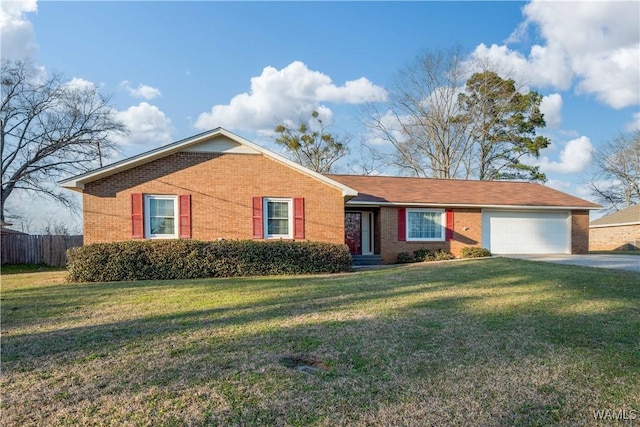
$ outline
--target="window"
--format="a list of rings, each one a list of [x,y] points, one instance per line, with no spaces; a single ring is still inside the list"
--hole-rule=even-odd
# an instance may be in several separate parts
[[[408,241],[445,241],[445,210],[413,209],[406,209],[407,220],[406,222],[407,232],[406,236]]]
[[[265,238],[292,238],[293,234],[293,206],[292,199],[272,198],[263,198],[264,206],[263,208],[265,213],[264,220]]]
[[[145,238],[178,238],[178,221],[177,196],[167,196],[145,195]]]

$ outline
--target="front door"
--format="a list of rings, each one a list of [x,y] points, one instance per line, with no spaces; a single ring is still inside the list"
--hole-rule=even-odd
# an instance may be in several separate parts
[[[352,255],[371,255],[374,253],[373,242],[373,232],[374,228],[373,217],[373,212],[354,212],[345,212],[345,243],[347,244]]]

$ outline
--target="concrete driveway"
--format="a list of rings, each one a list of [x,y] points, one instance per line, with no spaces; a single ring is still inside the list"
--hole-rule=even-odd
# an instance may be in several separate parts
[[[527,260],[583,266],[614,269],[640,272],[640,256],[636,255],[619,255],[599,254],[577,255],[551,254],[547,255],[535,254],[525,254],[521,255],[501,255],[505,257],[521,259]]]

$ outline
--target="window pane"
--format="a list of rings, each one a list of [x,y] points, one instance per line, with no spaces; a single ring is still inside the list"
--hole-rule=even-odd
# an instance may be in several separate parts
[[[176,201],[174,199],[149,197],[148,202],[149,200],[149,211],[148,215],[149,227],[149,231],[151,235],[173,235],[176,233],[175,226],[176,222],[175,215],[175,205]]]
[[[174,213],[174,200],[164,199],[150,199],[150,216],[154,217],[157,216],[173,217]]]
[[[174,218],[168,218],[150,217],[150,226],[151,230],[150,230],[152,234],[174,234],[175,230],[174,225]]]
[[[289,232],[288,219],[268,219],[268,227],[267,233],[270,235],[287,235]]]
[[[289,209],[288,208],[288,202],[268,202],[268,218],[287,218]]]
[[[290,232],[290,217],[289,219],[290,211],[290,201],[267,201],[266,234],[272,236],[287,236]]]
[[[442,239],[442,231],[441,222],[442,214],[439,212],[408,212],[408,237],[412,239]]]

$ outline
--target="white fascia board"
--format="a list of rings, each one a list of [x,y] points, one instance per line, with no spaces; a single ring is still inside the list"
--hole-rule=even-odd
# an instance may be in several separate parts
[[[416,207],[449,207],[472,208],[493,209],[500,210],[498,209],[511,210],[515,209],[526,210],[596,210],[601,209],[596,207],[557,206],[543,206],[521,205],[495,205],[473,204],[461,204],[439,203],[408,203],[386,202],[379,202],[349,201],[346,206],[370,207],[387,206],[391,207],[395,206]]]
[[[322,175],[268,150],[246,139],[232,133],[222,128],[217,128],[212,130],[163,146],[117,162],[99,169],[59,181],[59,185],[65,188],[76,191],[82,191],[85,184],[116,173],[121,172],[180,151],[209,139],[219,136],[224,136],[240,144],[250,148],[270,158],[342,191],[343,197],[356,197],[357,191],[338,182]]]
[[[635,221],[637,222],[619,223],[604,224],[594,225],[590,225],[589,228],[599,228],[616,227],[625,226],[640,225],[640,221]]]

